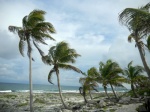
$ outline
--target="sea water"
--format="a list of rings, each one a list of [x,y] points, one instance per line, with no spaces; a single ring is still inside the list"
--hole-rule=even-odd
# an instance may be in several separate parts
[[[29,84],[25,84],[13,83],[0,83],[0,92],[29,92]],[[53,85],[49,84],[51,85],[37,84],[33,84],[33,93],[58,93],[58,87],[57,85]],[[63,93],[79,93],[79,86],[61,86],[61,89]],[[123,88],[115,88],[115,91],[122,92],[128,91],[127,89]],[[104,89],[101,87],[100,87],[96,89],[100,92],[104,92]],[[110,92],[112,92],[110,87],[109,89],[108,87],[107,91]]]

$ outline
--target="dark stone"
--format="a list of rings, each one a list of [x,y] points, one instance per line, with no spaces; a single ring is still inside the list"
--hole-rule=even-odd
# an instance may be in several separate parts
[[[76,106],[71,109],[76,110],[82,109],[81,108],[81,106]]]

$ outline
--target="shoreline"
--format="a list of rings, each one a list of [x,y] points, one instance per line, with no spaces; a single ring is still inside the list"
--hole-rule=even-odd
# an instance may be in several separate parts
[[[84,100],[82,96],[78,93],[62,93],[64,100],[66,104],[72,107],[76,105],[83,105],[83,109],[87,110],[91,110],[91,111],[85,111],[88,112],[92,112],[93,109],[94,110],[100,109],[101,110],[105,110],[110,109],[115,111],[112,112],[136,112],[135,109],[140,105],[142,105],[142,102],[127,104],[121,104],[110,102],[105,102],[110,105],[106,105],[104,102],[105,106],[100,108],[99,107],[97,108],[100,104],[96,105],[96,108],[92,103],[92,101],[88,95],[87,98],[89,102],[89,104],[84,105]],[[29,94],[27,91],[26,93],[20,92],[13,92],[7,93],[3,92],[5,93],[0,93],[0,109],[5,111],[1,111],[3,112],[6,112],[10,110],[12,110],[15,112],[29,112]],[[63,108],[59,95],[59,93],[33,93],[33,104],[35,112],[73,112],[68,110],[63,109]],[[92,94],[92,95],[94,99],[92,100],[97,101],[105,101],[106,99],[106,97],[104,93],[96,93]],[[77,112],[82,112],[82,110],[81,110]],[[129,111],[124,111],[127,110]],[[60,111],[57,111],[58,110]]]

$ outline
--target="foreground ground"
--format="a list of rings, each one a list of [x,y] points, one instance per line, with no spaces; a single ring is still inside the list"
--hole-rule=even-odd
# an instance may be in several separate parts
[[[94,99],[92,101],[88,96],[87,98],[89,102],[90,103],[85,104],[82,96],[78,93],[64,93],[63,95],[66,103],[70,107],[80,107],[80,109],[78,110],[74,110],[74,112],[137,112],[136,109],[140,104],[141,106],[143,102],[138,99],[134,99],[129,97],[125,97],[120,100],[116,103],[117,102],[113,101],[115,99],[108,100],[103,93],[98,93],[92,94]],[[12,92],[14,93],[0,93],[0,112],[29,112],[29,93],[16,93]],[[60,98],[58,93],[34,93],[33,97],[34,97],[33,101],[35,102],[33,104],[34,108],[34,112],[73,112],[70,110],[63,109],[63,107],[61,103]]]

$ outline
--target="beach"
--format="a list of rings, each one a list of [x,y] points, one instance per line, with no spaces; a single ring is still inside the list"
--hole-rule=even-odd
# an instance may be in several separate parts
[[[78,93],[63,93],[63,97],[66,104],[70,107],[79,107],[80,105],[80,109],[76,110],[73,111],[76,112],[137,112],[136,109],[139,105],[143,105],[141,101],[133,101],[125,104],[125,101],[122,102],[124,103],[116,103],[104,100],[106,99],[106,98],[104,93],[96,93],[92,94],[93,99],[92,101],[88,95],[87,98],[89,103],[85,104],[84,101],[83,97]],[[28,112],[30,111],[29,104],[29,93],[27,92],[1,92],[0,95],[0,112]],[[72,112],[72,110],[70,110],[64,109],[60,99],[59,93],[34,93],[33,96],[33,102],[34,112]],[[95,103],[95,101],[97,102],[99,103]],[[126,100],[128,99],[126,98],[125,98]]]

